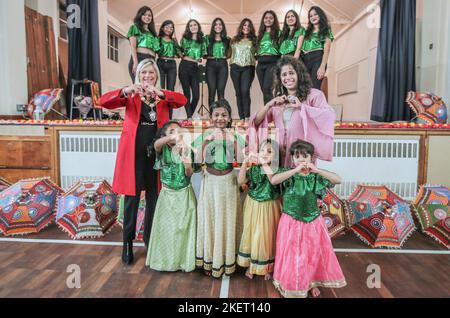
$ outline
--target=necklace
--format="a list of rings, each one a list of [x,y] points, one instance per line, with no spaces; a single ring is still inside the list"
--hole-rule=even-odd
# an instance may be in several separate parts
[[[157,118],[155,109],[157,100],[152,96],[151,95],[149,99],[147,96],[142,96],[141,94],[141,100],[146,106],[150,108],[150,110],[148,113],[149,117],[152,122],[155,122]]]

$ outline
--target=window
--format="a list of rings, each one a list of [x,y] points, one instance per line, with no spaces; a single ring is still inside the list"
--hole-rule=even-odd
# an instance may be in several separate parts
[[[119,61],[119,34],[111,28],[109,26],[108,31],[108,57],[109,59],[118,63]]]
[[[67,0],[56,0],[58,1],[59,21],[59,37],[66,40],[68,39],[67,22],[67,14],[66,10],[67,6]]]

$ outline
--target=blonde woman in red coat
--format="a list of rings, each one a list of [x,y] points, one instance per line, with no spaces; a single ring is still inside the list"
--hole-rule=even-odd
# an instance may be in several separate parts
[[[116,193],[125,195],[125,200],[122,261],[126,264],[131,264],[133,260],[133,241],[135,237],[136,222],[141,190],[146,190],[146,205],[144,225],[144,241],[147,247],[149,239],[153,216],[158,194],[157,189],[157,172],[153,169],[155,158],[153,143],[157,130],[169,120],[169,109],[182,107],[188,102],[184,95],[171,91],[159,89],[159,72],[155,62],[149,58],[140,62],[137,68],[135,84],[124,88],[112,91],[103,95],[100,102],[104,108],[111,109],[126,107],[125,119],[119,144],[113,182],[113,189]]]

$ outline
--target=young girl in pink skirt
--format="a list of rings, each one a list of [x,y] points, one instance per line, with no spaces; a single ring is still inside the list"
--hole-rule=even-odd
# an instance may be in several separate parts
[[[324,221],[317,205],[317,197],[325,195],[327,188],[340,183],[341,179],[337,174],[319,169],[310,161],[314,154],[314,146],[307,142],[299,140],[292,144],[290,151],[294,168],[288,169],[280,169],[279,174],[269,175],[272,185],[282,184],[283,212],[279,223],[277,235],[275,264],[273,277],[275,286],[284,297],[291,297],[306,298],[310,290],[313,297],[318,297],[320,293],[318,287],[337,288],[346,286],[346,281],[337,259]]]

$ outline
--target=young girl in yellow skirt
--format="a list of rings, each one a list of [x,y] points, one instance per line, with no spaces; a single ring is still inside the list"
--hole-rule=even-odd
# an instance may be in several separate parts
[[[272,185],[266,173],[268,166],[277,164],[276,155],[278,148],[275,141],[269,139],[261,142],[259,155],[257,156],[250,154],[244,161],[241,167],[238,181],[241,186],[247,184],[249,189],[247,197],[244,204],[244,218],[243,233],[241,238],[237,262],[240,267],[247,267],[246,276],[251,279],[256,275],[265,276],[266,281],[270,279],[274,268],[275,254],[275,247],[278,223],[281,215],[280,192],[280,187]],[[253,163],[257,164],[248,168]]]

